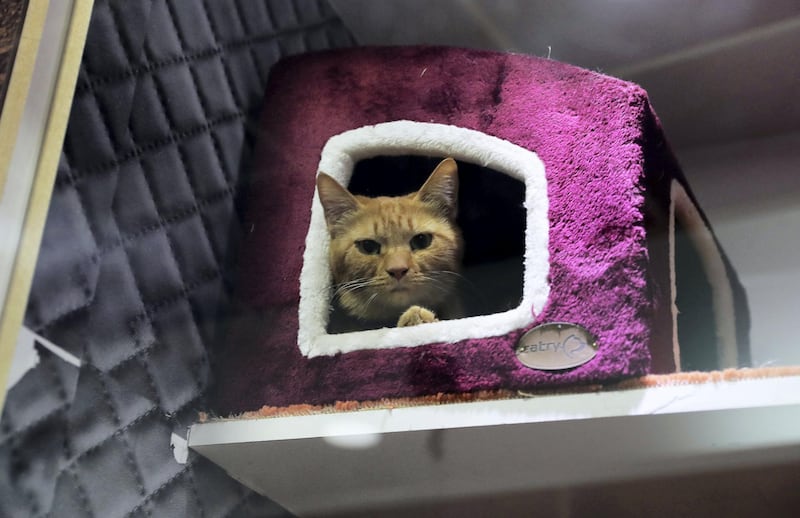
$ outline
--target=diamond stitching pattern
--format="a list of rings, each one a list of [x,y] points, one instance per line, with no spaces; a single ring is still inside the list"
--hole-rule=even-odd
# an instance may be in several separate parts
[[[326,3],[318,0],[202,0],[96,1],[54,192],[53,204],[26,319],[27,325],[82,359],[79,370],[43,351],[40,361],[9,394],[0,426],[0,516],[279,516],[285,511],[246,489],[204,459],[191,453],[187,465],[176,464],[169,445],[171,433],[182,435],[204,405],[204,393],[210,381],[211,361],[208,351],[216,334],[220,310],[229,298],[228,260],[237,238],[237,189],[246,174],[265,82],[272,63],[286,54],[353,44],[352,38]],[[74,237],[66,249],[59,210],[77,222],[66,228]]]

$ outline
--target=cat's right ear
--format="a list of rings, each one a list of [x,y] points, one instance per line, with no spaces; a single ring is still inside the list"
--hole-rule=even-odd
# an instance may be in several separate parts
[[[349,214],[357,210],[359,206],[358,202],[353,195],[327,174],[320,172],[317,178],[317,188],[320,200],[323,207],[326,221],[329,228],[335,226],[343,218]]]
[[[433,206],[440,212],[453,220],[455,219],[457,213],[458,199],[458,168],[454,158],[446,158],[439,163],[430,176],[418,192],[416,196],[420,200]]]

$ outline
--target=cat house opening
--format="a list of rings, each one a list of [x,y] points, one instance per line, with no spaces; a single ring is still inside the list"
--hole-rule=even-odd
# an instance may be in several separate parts
[[[525,186],[523,182],[487,167],[460,160],[458,164],[459,191],[457,224],[463,236],[463,257],[461,270],[456,282],[454,296],[459,302],[462,317],[492,314],[510,310],[519,305],[522,297],[525,243]],[[370,197],[383,196],[401,196],[418,190],[443,157],[404,155],[400,156],[379,156],[361,160],[355,165],[348,189],[351,193]],[[335,324],[340,321],[334,309],[328,328],[329,333],[343,332],[341,326],[337,328]]]
[[[322,152],[318,169],[355,193],[371,196],[404,194],[416,191],[443,157],[453,157],[459,165],[459,218],[466,244],[460,289],[465,293],[465,317],[400,328],[390,327],[343,333],[330,333],[328,328],[333,292],[329,261],[330,239],[318,193],[314,197],[300,280],[298,345],[302,354],[308,357],[345,353],[359,350],[415,346],[497,336],[529,325],[544,306],[549,295],[549,231],[547,183],[543,164],[533,151],[475,130],[440,124],[408,121],[395,121],[346,131],[329,139]]]

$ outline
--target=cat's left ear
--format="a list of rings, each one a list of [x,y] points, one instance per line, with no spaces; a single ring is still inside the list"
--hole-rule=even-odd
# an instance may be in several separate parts
[[[323,207],[326,221],[328,228],[332,228],[338,224],[347,216],[358,210],[358,202],[353,195],[327,174],[320,172],[317,178],[317,188],[320,201]]]
[[[451,219],[455,219],[457,214],[458,202],[458,170],[456,162],[453,158],[446,158],[440,162],[431,175],[416,195],[417,199],[426,203],[434,206],[447,217]]]

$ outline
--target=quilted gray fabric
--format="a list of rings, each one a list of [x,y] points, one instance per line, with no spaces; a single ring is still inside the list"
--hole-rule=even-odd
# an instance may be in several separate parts
[[[78,368],[41,348],[40,362],[9,391],[0,426],[0,516],[98,516],[218,517],[281,516],[286,511],[239,485],[218,468],[192,453],[185,464],[177,463],[170,445],[172,433],[182,437],[204,406],[204,393],[211,382],[212,344],[224,318],[240,221],[237,195],[245,179],[265,82],[271,65],[283,55],[352,44],[352,38],[328,5],[320,0],[96,0],[25,324],[82,360]]]

